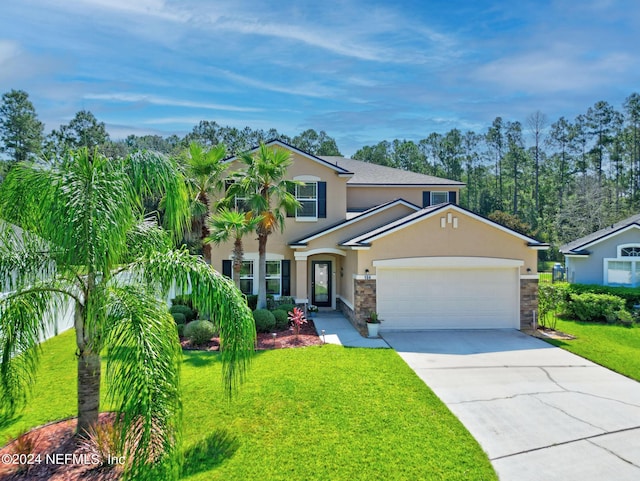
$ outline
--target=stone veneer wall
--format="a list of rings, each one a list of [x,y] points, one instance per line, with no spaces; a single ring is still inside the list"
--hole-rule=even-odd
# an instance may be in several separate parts
[[[536,319],[538,314],[538,278],[534,279],[520,279],[520,329],[524,330],[533,329],[533,311],[536,311]]]
[[[352,322],[358,329],[366,329],[366,319],[372,311],[376,311],[376,279],[356,279],[354,289],[354,318]]]

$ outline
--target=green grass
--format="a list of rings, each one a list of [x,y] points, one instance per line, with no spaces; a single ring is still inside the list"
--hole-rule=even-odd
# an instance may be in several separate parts
[[[549,342],[631,378],[640,381],[640,330],[639,326],[632,327],[595,323],[571,321],[559,319],[556,326],[558,330],[576,336],[576,339],[567,341],[549,340]]]
[[[422,479],[455,480],[495,480],[496,476],[485,454],[466,430],[393,350],[353,349],[327,345],[315,347],[262,352],[256,355],[247,380],[231,403],[222,398],[220,359],[216,353],[185,352],[182,374],[184,413],[185,479],[194,480],[262,479],[267,480],[407,480]],[[36,381],[33,398],[27,409],[18,419],[0,427],[0,442],[26,428],[71,415],[75,412],[75,363],[72,334],[67,333],[45,343],[44,363]]]

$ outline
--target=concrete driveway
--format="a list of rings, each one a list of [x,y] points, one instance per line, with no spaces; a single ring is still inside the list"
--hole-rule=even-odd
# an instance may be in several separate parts
[[[452,331],[396,332],[384,333],[383,337],[462,422],[485,450],[502,481],[563,481],[640,480],[640,384],[563,350],[514,330],[488,330],[484,331]]]

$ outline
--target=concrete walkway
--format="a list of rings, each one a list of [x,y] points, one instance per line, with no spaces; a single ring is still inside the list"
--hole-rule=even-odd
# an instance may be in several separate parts
[[[348,347],[381,348],[387,348],[390,346],[381,338],[370,339],[362,336],[348,320],[339,311],[319,311],[313,319],[318,335],[323,336],[322,331],[324,331],[324,338],[326,343],[341,345]]]
[[[484,331],[440,331],[383,333],[384,338],[462,422],[487,453],[501,481],[599,481],[603,480],[640,481],[640,384],[563,350],[514,330],[488,330]]]

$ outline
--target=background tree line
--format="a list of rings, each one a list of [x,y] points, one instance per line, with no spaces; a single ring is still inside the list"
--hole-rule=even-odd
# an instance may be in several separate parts
[[[352,156],[356,159],[464,182],[468,185],[461,194],[460,205],[557,246],[638,212],[640,205],[640,94],[633,93],[625,99],[620,111],[606,101],[599,101],[572,120],[562,117],[551,122],[541,111],[534,112],[521,122],[497,117],[485,131],[477,132],[453,129],[443,134],[433,132],[418,142],[397,139],[363,147]],[[104,125],[90,111],[80,110],[71,121],[46,135],[33,105],[24,91],[13,90],[4,94],[0,106],[0,152],[4,153],[4,171],[14,163],[31,157],[56,158],[64,151],[81,147],[97,148],[108,157],[125,157],[132,152],[147,149],[181,157],[194,141],[206,148],[224,144],[228,155],[237,154],[275,137],[314,155],[341,155],[335,140],[323,131],[307,130],[292,138],[273,129],[267,130],[221,126],[214,121],[202,120],[186,136],[132,135],[122,140],[111,140]],[[558,256],[555,249],[545,255]]]

